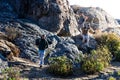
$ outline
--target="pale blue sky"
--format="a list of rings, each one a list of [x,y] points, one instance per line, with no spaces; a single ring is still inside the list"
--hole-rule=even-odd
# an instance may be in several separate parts
[[[120,0],[68,0],[71,6],[72,5],[77,4],[78,5],[88,7],[99,7],[103,9],[107,12],[112,16],[115,18],[116,18],[120,19],[120,8],[119,10],[120,6]]]

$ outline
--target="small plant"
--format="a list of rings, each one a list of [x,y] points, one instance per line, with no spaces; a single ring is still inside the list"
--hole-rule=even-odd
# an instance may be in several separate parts
[[[11,68],[7,68],[2,71],[2,73],[4,76],[4,80],[20,80],[20,70],[18,68],[14,67],[9,67]]]
[[[72,74],[72,65],[69,59],[65,56],[59,56],[61,57],[57,57],[51,58],[49,59],[50,63],[50,67],[48,69],[49,72],[55,74],[56,75],[63,76],[67,76],[71,74]]]
[[[6,34],[8,38],[8,39],[12,41],[21,36],[21,33],[18,28],[10,27],[5,27]]]
[[[91,51],[91,55],[85,57],[85,58],[82,65],[82,70],[86,73],[91,74],[89,73],[94,73],[98,72],[102,70],[109,65],[110,59],[111,61],[110,53],[107,47],[105,46],[101,46],[99,47],[95,50],[93,50]]]
[[[110,76],[108,80],[116,80],[116,78],[115,78],[111,76],[111,78]]]

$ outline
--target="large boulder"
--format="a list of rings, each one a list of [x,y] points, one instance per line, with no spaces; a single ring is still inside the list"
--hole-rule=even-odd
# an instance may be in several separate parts
[[[81,57],[79,56],[82,55],[82,52],[78,50],[78,48],[75,44],[75,42],[72,38],[68,37],[64,38],[61,38],[61,41],[57,43],[57,44],[54,50],[51,51],[51,53],[49,53],[49,57],[53,57],[62,56],[67,56],[70,60],[71,58],[71,60],[74,64],[76,60],[80,60]]]
[[[61,36],[73,36],[79,34],[78,30],[77,29],[77,23],[75,18],[74,15],[73,11],[71,9],[67,0],[50,0],[45,2],[45,0],[44,0],[44,4],[42,5],[34,3],[34,5],[31,10],[31,12],[35,12],[31,14],[30,13],[31,17],[35,17],[37,18],[34,18],[38,20],[40,25],[41,25],[41,28],[48,30],[48,31],[56,33]],[[40,8],[38,6],[44,6]],[[47,11],[49,12],[44,12],[43,14],[43,11]]]
[[[100,30],[104,32],[114,32],[120,35],[120,31],[119,33],[120,29],[119,30],[120,27],[117,21],[110,15],[102,9],[98,7],[81,7],[76,5],[72,5],[72,7],[74,11],[75,15],[76,13],[76,17],[77,21],[79,21],[80,15],[78,14],[82,13],[87,16],[88,16],[88,18],[87,22],[89,22],[95,31],[96,29],[99,30]]]

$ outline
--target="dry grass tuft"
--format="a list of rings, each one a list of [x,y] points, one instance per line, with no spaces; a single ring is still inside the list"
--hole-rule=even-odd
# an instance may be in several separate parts
[[[7,27],[5,28],[6,34],[9,40],[14,41],[15,39],[20,37],[21,35],[21,31],[17,28],[11,27]]]

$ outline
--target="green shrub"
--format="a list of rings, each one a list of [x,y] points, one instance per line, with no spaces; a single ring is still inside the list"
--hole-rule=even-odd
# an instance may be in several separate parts
[[[119,52],[117,51],[120,51],[120,37],[118,35],[111,33],[107,33],[109,34],[103,34],[95,39],[97,40],[97,41],[99,45],[106,45],[107,46],[109,50],[112,54],[114,57],[118,57],[116,56],[120,54],[118,54]],[[116,53],[117,53],[117,54],[116,55]]]
[[[91,51],[91,55],[90,55],[86,57],[85,58],[82,65],[82,69],[84,72],[89,74],[90,73],[94,73],[98,72],[102,70],[109,65],[109,63],[111,59],[110,55],[111,57],[111,55],[107,47],[105,46],[101,46],[99,47],[95,50],[93,50]]]
[[[50,67],[48,69],[49,72],[55,74],[55,75],[64,76],[62,77],[67,76],[71,74],[72,74],[72,65],[69,59],[65,56],[59,56],[61,57],[57,57],[51,58],[49,59],[50,63]]]
[[[120,50],[120,40],[119,36],[118,36],[114,34],[109,34],[107,38],[107,43],[106,43],[110,51],[110,52],[114,54],[116,50],[117,51]]]
[[[11,68],[7,68],[2,71],[2,73],[4,76],[4,80],[20,80],[20,70],[18,68],[14,67],[9,67]]]
[[[89,59],[85,61],[82,66],[82,70],[86,73],[88,74],[92,74],[100,71],[103,70],[104,67],[102,63],[92,60],[89,60]]]
[[[111,76],[111,78],[110,76],[108,80],[116,80],[116,78],[115,78]]]

